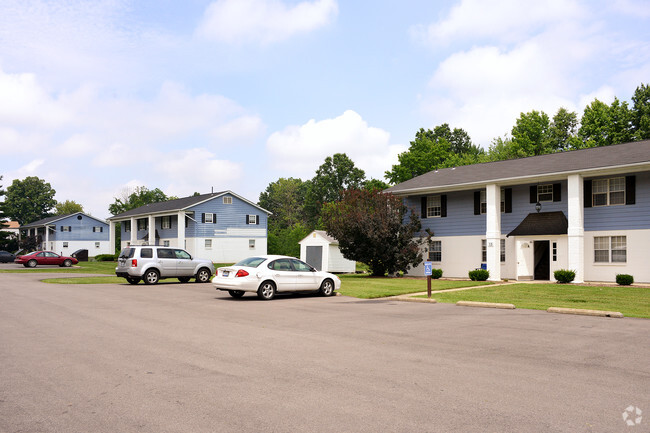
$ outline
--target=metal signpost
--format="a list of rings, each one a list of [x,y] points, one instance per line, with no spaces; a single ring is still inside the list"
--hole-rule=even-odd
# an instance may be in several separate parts
[[[427,275],[427,290],[428,298],[431,298],[431,286],[432,266],[432,262],[424,262],[424,273],[426,277]]]

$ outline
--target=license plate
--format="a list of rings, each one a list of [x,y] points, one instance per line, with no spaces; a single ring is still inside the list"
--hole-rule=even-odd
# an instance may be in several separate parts
[[[223,275],[224,277],[228,277],[229,273],[229,271],[223,271]]]

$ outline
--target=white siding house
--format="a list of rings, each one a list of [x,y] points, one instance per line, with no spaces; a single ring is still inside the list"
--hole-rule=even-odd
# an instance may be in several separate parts
[[[327,234],[325,231],[315,230],[299,242],[301,251],[300,255],[301,259],[319,270],[328,272],[347,273],[354,273],[356,269],[356,262],[345,258],[340,251],[338,241]]]

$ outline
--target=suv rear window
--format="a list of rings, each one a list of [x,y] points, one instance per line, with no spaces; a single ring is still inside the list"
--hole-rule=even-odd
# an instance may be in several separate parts
[[[150,248],[145,248],[141,249],[140,257],[143,258],[152,258],[153,256],[153,250]]]
[[[126,248],[122,250],[119,256],[119,258],[131,258],[134,256],[135,250],[134,248]]]

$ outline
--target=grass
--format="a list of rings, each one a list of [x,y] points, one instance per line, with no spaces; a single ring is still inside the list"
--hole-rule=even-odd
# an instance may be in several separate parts
[[[425,279],[403,278],[372,277],[365,275],[341,275],[342,286],[339,292],[343,295],[366,299],[379,298],[404,294],[422,292],[427,290],[427,283]],[[462,287],[468,287],[493,284],[489,282],[463,281],[432,280],[432,290],[444,290]]]
[[[650,288],[630,286],[593,286],[565,284],[516,284],[512,285],[500,285],[464,291],[435,294],[434,298],[439,302],[454,303],[461,300],[468,301],[510,303],[519,308],[545,310],[551,307],[557,307],[587,309],[611,311],[618,311],[629,317],[650,318]]]
[[[0,273],[71,273],[88,274],[115,275],[116,262],[102,262],[90,261],[88,262],[79,262],[78,264],[68,268],[53,266],[38,266],[35,268],[26,268],[20,265],[15,265],[15,269],[5,270],[0,270]],[[228,266],[231,264],[215,263],[215,269],[222,266]],[[72,283],[79,283],[77,280]],[[69,278],[63,278],[64,281]],[[123,281],[123,279],[118,279]]]

